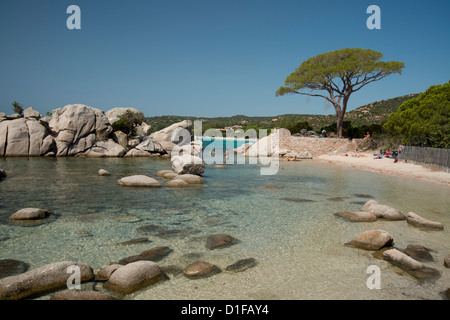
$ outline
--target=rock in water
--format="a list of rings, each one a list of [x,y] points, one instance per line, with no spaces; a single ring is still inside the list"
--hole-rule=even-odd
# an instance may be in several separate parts
[[[100,169],[98,172],[98,176],[110,176],[111,174],[110,172],[104,169]]]
[[[3,278],[15,275],[20,274],[27,271],[29,267],[30,266],[26,263],[22,261],[11,259],[4,259],[0,260],[0,279]]]
[[[369,230],[362,233],[352,240],[345,245],[349,245],[366,250],[376,251],[384,247],[391,246],[393,242],[392,237],[385,231],[377,229],[378,230]]]
[[[133,175],[135,176],[130,176],[122,178],[123,179],[118,180],[118,184],[123,186],[138,187],[161,187],[161,183],[160,183],[156,180],[150,177],[143,175]]]
[[[111,274],[108,281],[103,284],[105,288],[121,294],[127,294],[138,290],[164,279],[164,276],[161,271],[159,266],[155,262],[149,261],[136,261],[119,268]]]
[[[443,225],[439,222],[437,222],[425,219],[417,214],[413,212],[409,212],[407,218],[407,223],[413,226],[421,228],[431,229],[442,230],[444,229]]]
[[[209,277],[213,275],[221,272],[221,269],[217,267],[217,266],[207,262],[203,261],[197,261],[188,265],[183,271],[184,275],[189,278],[194,279]]]
[[[384,251],[383,255],[384,259],[390,262],[396,266],[420,280],[439,278],[440,272],[437,270],[426,266],[422,263],[418,261],[403,253],[396,249],[392,249]]]
[[[388,220],[396,221],[397,220],[406,220],[406,216],[399,210],[388,206],[386,205],[379,204],[377,201],[373,200],[368,200],[361,210],[363,211],[367,211],[373,213],[378,218],[382,218]]]
[[[50,264],[37,268],[15,276],[11,276],[0,280],[0,300],[18,300],[36,294],[41,294],[63,287],[67,286],[67,281],[71,274],[72,273],[68,273],[69,267],[78,267],[80,272],[80,282],[91,280],[94,276],[92,268],[88,265],[70,261],[64,261]]]
[[[219,248],[224,248],[235,244],[239,241],[237,239],[229,235],[225,234],[215,234],[217,235],[212,235],[207,238],[206,244],[206,248],[210,249],[211,250]]]
[[[239,260],[231,265],[230,265],[224,270],[228,271],[237,272],[241,272],[253,267],[255,267],[257,264],[255,259],[253,258],[249,258],[247,259],[243,259]]]
[[[430,255],[430,250],[420,245],[408,245],[406,249],[405,247],[404,253],[405,253],[414,259],[422,262],[427,261],[432,261],[434,260],[431,254]]]
[[[24,208],[12,214],[9,218],[9,219],[16,220],[33,220],[44,219],[50,215],[52,214],[52,212],[48,210],[36,208]]]
[[[377,220],[377,218],[373,213],[365,211],[351,211],[349,212],[342,212],[336,213],[336,215],[346,219],[353,222],[372,222]]]
[[[6,170],[0,169],[0,181],[6,178],[7,176],[6,172],[4,171]]]
[[[119,264],[125,265],[136,261],[140,261],[143,260],[156,262],[159,261],[165,257],[173,251],[173,250],[166,246],[159,246],[161,247],[156,247],[146,251],[142,252],[138,255],[131,256],[120,260]]]
[[[204,172],[205,166],[202,159],[199,157],[188,154],[185,154],[180,156],[174,156],[171,158],[172,166],[173,170],[178,174],[187,174],[202,175]]]
[[[202,184],[204,183],[204,179],[201,176],[193,174],[180,174],[175,177],[176,180],[181,180],[186,182],[189,184]]]
[[[171,187],[185,187],[189,186],[189,182],[188,184],[186,181],[179,179],[175,179],[168,181],[166,184],[166,186]]]

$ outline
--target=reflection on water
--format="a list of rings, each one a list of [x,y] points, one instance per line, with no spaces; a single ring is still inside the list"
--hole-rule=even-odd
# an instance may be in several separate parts
[[[194,258],[211,262],[223,269],[240,259],[256,258],[257,266],[240,273],[223,272],[207,279],[190,280],[181,275],[174,275],[170,280],[126,297],[132,299],[415,299],[419,298],[440,299],[439,293],[450,286],[448,270],[443,267],[443,258],[450,253],[448,245],[450,237],[449,187],[403,178],[386,176],[364,171],[327,165],[311,160],[296,162],[281,162],[278,174],[271,176],[260,175],[259,165],[229,165],[219,169],[207,165],[204,176],[205,185],[180,189],[172,188],[130,188],[118,186],[117,180],[126,175],[148,174],[163,182],[156,174],[158,170],[170,169],[170,160],[150,158],[125,159],[37,158],[8,158],[0,160],[0,168],[7,170],[8,178],[0,183],[0,259],[15,259],[27,262],[32,268],[56,261],[73,260],[89,264],[96,270],[110,263],[160,245],[168,246],[174,251],[158,263],[162,266],[176,266],[183,269]],[[369,229],[383,229],[390,233],[397,248],[404,248],[409,244],[420,244],[432,250],[435,261],[427,264],[442,271],[442,277],[435,282],[420,283],[384,262],[377,260],[369,253],[343,245],[359,233]],[[346,210],[358,210],[370,197],[406,212],[413,211],[428,219],[442,222],[447,229],[440,232],[425,231],[408,226],[405,221],[378,221],[371,223],[351,223],[336,217],[334,213]],[[7,220],[10,214],[24,207],[38,207],[55,211],[55,217],[38,226],[24,227]],[[206,236],[224,232],[240,240],[238,244],[224,249],[210,250],[205,248]],[[380,266],[382,273],[382,290],[368,290],[366,268],[373,264]],[[149,237],[149,242],[118,246],[117,243],[145,236]],[[108,169],[113,175],[105,177],[96,176],[100,168]],[[158,230],[146,234],[142,230]]]

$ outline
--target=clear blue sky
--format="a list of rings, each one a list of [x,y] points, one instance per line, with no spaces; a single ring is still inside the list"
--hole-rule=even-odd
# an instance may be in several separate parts
[[[317,0],[313,1],[257,0],[107,0],[1,0],[0,5],[0,112],[12,113],[11,102],[18,101],[26,107],[33,107],[43,114],[53,109],[76,103],[85,104],[106,111],[114,107],[135,107],[143,111],[146,116],[169,115],[183,115],[213,117],[240,114],[252,116],[266,116],[291,113],[331,114],[335,111],[320,98],[309,98],[297,95],[275,97],[275,91],[283,84],[286,77],[306,59],[325,52],[350,47],[369,48],[384,53],[384,61],[393,60],[404,61],[406,66],[402,75],[393,75],[381,81],[370,84],[350,98],[349,110],[371,102],[426,90],[430,85],[447,83],[450,77],[449,56],[450,48],[449,33],[450,0],[415,1],[381,0]],[[376,3],[381,9],[381,30],[370,30],[366,27],[367,7]],[[81,30],[70,30],[66,27],[67,7],[74,4],[81,8]]]

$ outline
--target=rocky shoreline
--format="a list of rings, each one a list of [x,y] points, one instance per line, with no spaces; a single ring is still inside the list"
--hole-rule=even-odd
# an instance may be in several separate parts
[[[23,118],[20,114],[6,115],[0,112],[0,157],[62,157],[66,156],[87,157],[123,157],[164,156],[169,155],[176,144],[171,139],[172,135],[183,129],[190,131],[192,126],[191,121],[186,120],[159,131],[152,133],[150,127],[145,122],[141,122],[135,129],[137,135],[129,136],[122,132],[113,130],[113,124],[127,112],[140,112],[132,108],[117,108],[104,112],[95,108],[80,104],[74,104],[53,110],[52,115],[43,117],[37,111],[30,108],[24,110]]]

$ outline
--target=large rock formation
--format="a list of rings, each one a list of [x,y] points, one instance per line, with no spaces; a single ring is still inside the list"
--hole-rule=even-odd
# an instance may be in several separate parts
[[[96,141],[104,140],[112,133],[112,128],[104,112],[98,109],[79,104],[68,105],[61,109],[53,110],[52,116],[49,125],[56,142],[57,151],[56,156],[72,156],[86,151],[94,145]]]
[[[192,121],[188,120],[184,120],[184,121],[173,124],[168,127],[153,133],[150,136],[154,142],[158,143],[167,153],[171,153],[172,149],[177,145],[190,143],[190,136],[192,129]]]
[[[120,131],[113,133],[112,124],[125,115],[127,111],[135,113],[143,117],[143,113],[135,108],[116,108],[109,110],[106,114],[101,110],[81,104],[74,104],[53,110],[51,117],[41,117],[39,113],[31,108],[24,110],[25,118],[20,115],[9,116],[0,112],[0,157],[7,156],[73,156],[96,157],[151,156],[169,154],[176,145],[189,144],[192,126],[192,122],[187,120],[174,124],[150,135],[152,127],[143,122],[136,127],[137,137],[129,137]]]
[[[8,120],[0,122],[0,156],[42,156],[54,150],[54,141],[45,123],[34,118],[18,118],[20,119]]]

